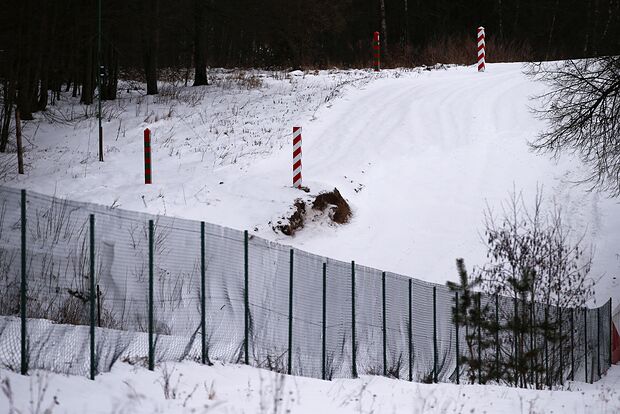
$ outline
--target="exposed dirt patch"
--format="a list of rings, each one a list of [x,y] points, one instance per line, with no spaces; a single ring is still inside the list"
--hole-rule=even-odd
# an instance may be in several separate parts
[[[278,231],[286,235],[291,236],[304,227],[307,220],[315,221],[324,220],[324,213],[327,212],[327,216],[332,223],[340,224],[344,224],[348,223],[352,215],[351,207],[335,187],[333,191],[321,193],[313,198],[311,196],[305,199],[296,199],[293,207],[293,211],[290,216],[280,218],[275,225],[271,225],[274,231]],[[311,209],[307,207],[311,205]]]
[[[294,204],[294,211],[292,215],[287,218],[283,218],[284,224],[282,221],[278,221],[279,224],[275,226],[275,229],[280,231],[284,234],[290,236],[294,235],[296,231],[304,227],[304,224],[306,212],[306,206],[305,201],[301,199],[297,199]]]
[[[335,223],[342,224],[347,223],[352,215],[351,209],[347,202],[335,187],[333,191],[321,193],[316,197],[313,203],[312,208],[316,210],[323,211],[329,208],[329,216]]]

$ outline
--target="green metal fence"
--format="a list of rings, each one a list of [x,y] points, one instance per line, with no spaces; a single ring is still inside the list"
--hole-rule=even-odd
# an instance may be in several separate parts
[[[194,360],[206,364],[216,361],[248,364],[285,373],[325,379],[363,375],[381,375],[415,381],[463,383],[467,378],[460,356],[471,352],[480,360],[506,361],[532,349],[543,349],[540,363],[545,372],[531,372],[515,385],[556,384],[569,379],[596,381],[611,364],[611,301],[597,309],[558,309],[538,304],[520,303],[512,298],[478,296],[478,306],[492,307],[497,324],[507,322],[519,311],[533,320],[555,318],[560,341],[549,344],[541,332],[486,335],[479,331],[473,345],[465,346],[468,332],[453,323],[452,310],[459,294],[441,286],[296,250],[249,234],[207,223],[126,211],[0,187],[0,366],[27,374],[32,368],[93,377],[120,361],[152,368],[164,361]],[[483,348],[482,341],[493,343]]]

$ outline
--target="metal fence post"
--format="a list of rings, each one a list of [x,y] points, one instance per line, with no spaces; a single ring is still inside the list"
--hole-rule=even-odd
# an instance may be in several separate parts
[[[562,313],[562,308],[558,305],[559,329],[560,352],[559,358],[560,360],[560,384],[563,385],[564,383],[564,370],[563,347],[563,333],[562,326],[563,322]]]
[[[290,248],[290,266],[289,289],[289,313],[288,336],[288,374],[291,375],[292,371],[292,347],[293,325],[293,284],[294,262],[294,250]]]
[[[570,341],[571,347],[570,345],[571,351],[570,349],[571,361],[571,378],[570,376],[571,381],[574,381],[574,369],[575,371],[574,362],[574,308],[571,308],[570,313],[570,323],[571,337]]]
[[[355,263],[353,260],[351,263],[351,270],[352,292],[352,352],[352,374],[353,378],[357,378],[358,376],[356,364],[356,324],[355,319],[356,321],[355,314]]]
[[[533,298],[530,307],[530,314],[531,312],[530,321],[531,326],[530,333],[530,346],[532,350],[536,349],[532,363],[534,381],[536,389],[538,389],[540,381],[539,370],[538,346],[537,333],[538,328],[537,324],[538,322],[536,316],[536,304]]]
[[[96,294],[95,271],[95,218],[94,214],[90,214],[89,220],[90,224],[90,294],[89,298],[90,304],[90,379],[94,381],[96,373],[95,342],[96,306]]]
[[[587,384],[588,380],[588,372],[587,370],[588,366],[587,362],[588,356],[588,342],[587,321],[588,317],[587,312],[587,307],[585,307],[584,310],[584,363],[584,367],[585,381]]]
[[[327,271],[327,263],[324,262],[322,268],[322,379],[325,380],[326,378],[326,293]]]
[[[481,325],[482,321],[481,312],[481,293],[477,293],[477,297],[477,339],[478,345],[477,349],[478,359],[478,383],[481,384],[481,364],[482,366],[481,357]]]
[[[521,378],[519,371],[520,362],[519,364],[519,328],[517,323],[520,321],[518,310],[518,300],[515,296],[513,299],[513,305],[514,319],[513,317],[514,325],[514,362],[516,378],[515,381],[515,386],[519,386],[519,381]]]
[[[601,366],[600,361],[601,357],[600,350],[600,337],[601,331],[600,333],[601,322],[600,313],[601,307],[598,307],[597,310],[597,375],[600,379],[601,375]]]
[[[408,281],[408,301],[409,299],[408,308],[408,340],[409,372],[409,381],[413,381],[413,357],[412,336],[412,332],[413,328],[412,323],[412,281],[410,278]]]
[[[544,331],[544,340],[545,362],[545,382],[548,387],[552,386],[551,385],[551,381],[549,369],[549,352],[548,348],[549,322],[549,309],[548,304],[545,308],[544,322],[545,326]]]
[[[101,328],[101,294],[99,284],[97,284],[96,289],[97,310],[97,326]]]
[[[496,293],[495,298],[495,349],[495,362],[496,378],[498,382],[500,381],[499,358],[500,353],[499,336],[499,295],[500,294]]]
[[[27,325],[26,321],[27,315],[26,311],[27,289],[27,276],[26,267],[27,263],[26,258],[26,239],[27,235],[26,228],[26,190],[21,190],[21,274],[20,297],[21,338],[21,375],[27,375],[28,371],[28,363],[27,330]]]
[[[201,309],[201,363],[205,364],[208,359],[206,341],[206,267],[206,263],[205,256],[206,252],[205,243],[205,222],[201,221],[200,225],[201,231],[201,239],[200,243],[201,253],[201,301],[200,305]]]
[[[459,358],[460,360],[459,337],[459,325],[460,321],[459,314],[459,295],[457,290],[455,293],[455,325],[456,347],[456,383],[460,385],[460,363]]]
[[[249,366],[249,266],[248,262],[249,256],[248,248],[249,240],[248,232],[246,229],[244,232],[244,306],[245,310],[244,321],[244,354],[245,364]]]
[[[438,374],[437,370],[438,360],[437,332],[436,308],[436,286],[433,286],[433,352],[433,359],[434,363],[433,374],[433,380],[436,384],[438,381]]]
[[[387,352],[386,347],[387,343],[386,320],[386,273],[382,271],[382,329],[383,351],[383,375],[387,377]]]
[[[613,343],[613,335],[612,337],[613,329],[612,315],[613,303],[612,299],[610,296],[609,303],[609,309],[608,313],[609,321],[609,353],[608,367],[611,367],[612,361],[612,355],[613,349],[612,351]]]
[[[153,220],[149,220],[149,282],[148,305],[148,330],[149,352],[149,361],[148,359],[149,370],[153,371],[154,369],[154,317],[153,302],[154,280],[154,224]]]

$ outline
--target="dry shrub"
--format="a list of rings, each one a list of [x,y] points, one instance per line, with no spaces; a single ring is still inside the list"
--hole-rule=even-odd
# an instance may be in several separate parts
[[[89,303],[87,299],[72,294],[64,300],[58,310],[55,316],[54,321],[61,324],[80,325],[85,325],[89,324]]]
[[[389,58],[384,60],[387,67],[404,67],[424,65],[433,65],[437,63],[447,63],[467,65],[474,64],[477,60],[477,51],[475,33],[470,35],[450,36],[432,39],[416,48],[406,47],[392,47]],[[528,42],[510,41],[492,37],[486,37],[486,62],[527,62],[533,59],[533,52]]]
[[[230,73],[225,74],[221,76],[214,77],[213,84],[214,84],[225,89],[236,88],[241,88],[249,90],[253,89],[257,89],[263,86],[263,80],[259,77],[242,70],[235,70]]]

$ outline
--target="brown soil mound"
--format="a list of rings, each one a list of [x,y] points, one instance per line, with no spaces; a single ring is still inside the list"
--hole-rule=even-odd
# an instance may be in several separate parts
[[[312,209],[323,212],[327,210],[330,219],[334,222],[339,224],[343,224],[347,223],[352,215],[352,212],[349,205],[336,188],[333,191],[321,193],[312,200]],[[292,236],[305,225],[305,220],[308,219],[306,209],[312,199],[310,197],[305,200],[300,198],[295,200],[293,208],[293,213],[288,217],[283,217],[277,221],[277,225],[272,225],[273,231],[279,231],[285,235]],[[315,215],[311,215],[310,219],[315,220]]]
[[[284,234],[290,236],[294,235],[296,231],[304,227],[304,223],[306,208],[305,202],[301,199],[297,199],[294,204],[294,213],[287,219],[287,223],[276,226],[276,229],[280,230]]]
[[[329,192],[320,193],[315,199],[312,206],[313,209],[321,211],[325,211],[325,209],[329,209],[330,218],[335,222],[339,224],[343,224],[347,223],[352,215],[351,208],[346,201],[335,187],[333,191]]]

